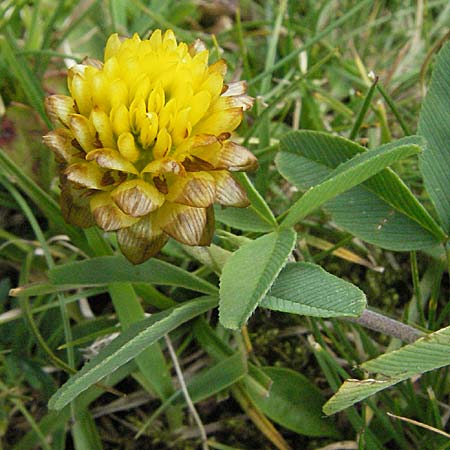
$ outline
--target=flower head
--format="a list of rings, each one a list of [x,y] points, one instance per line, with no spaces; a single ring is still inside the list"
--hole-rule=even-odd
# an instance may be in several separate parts
[[[104,63],[90,59],[71,68],[68,75],[69,96],[53,95],[46,99],[47,112],[57,128],[44,137],[46,144],[53,150],[60,165],[61,207],[66,221],[84,227],[96,225],[107,231],[117,231],[118,244],[125,256],[134,263],[143,262],[161,249],[169,236],[187,245],[209,245],[214,231],[213,203],[229,206],[244,207],[248,205],[246,194],[229,172],[253,169],[257,164],[253,153],[229,139],[242,120],[243,112],[252,106],[253,99],[246,95],[246,82],[224,83],[227,65],[222,59],[208,66],[208,52],[199,40],[191,46],[177,42],[172,31],[155,30],[148,40],[142,40],[136,35],[129,39],[121,40],[116,33],[110,37],[105,48]]]

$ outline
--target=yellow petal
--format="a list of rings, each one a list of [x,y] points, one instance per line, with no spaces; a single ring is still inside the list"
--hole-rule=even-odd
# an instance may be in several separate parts
[[[98,72],[100,73],[94,75],[91,82],[93,108],[101,109],[109,114],[111,107],[110,97],[111,85],[108,78],[103,72]]]
[[[166,242],[168,238],[154,222],[152,214],[144,217],[136,223],[128,228],[124,228],[118,231],[117,236],[119,246],[122,252],[128,260],[134,264],[139,264],[145,261],[159,252]]]
[[[117,33],[113,33],[108,39],[105,47],[104,56],[104,60],[106,61],[113,56],[115,56],[120,48],[121,42]]]
[[[103,73],[107,76],[109,80],[117,80],[120,75],[120,68],[119,63],[116,56],[113,56],[106,60],[105,61],[103,68]]]
[[[158,222],[163,230],[170,236],[178,241],[187,245],[199,245],[202,239],[207,219],[206,209],[202,208],[197,208],[166,202],[158,211]]]
[[[165,199],[163,195],[152,185],[140,179],[136,179],[121,183],[115,190],[111,192],[111,196],[114,201],[120,208],[125,213],[134,217],[141,217],[153,211],[163,204]]]
[[[177,147],[173,153],[173,157],[182,159],[188,155],[196,148],[218,143],[217,137],[209,134],[198,134],[192,136],[184,141]]]
[[[90,84],[84,77],[78,73],[75,73],[73,77],[69,86],[71,94],[75,101],[77,109],[81,114],[88,117],[92,108],[92,92]]]
[[[186,139],[188,138],[192,129],[191,123],[188,120],[190,112],[190,106],[178,112],[174,121],[173,130],[171,134],[174,146],[178,146],[180,144]]]
[[[130,127],[129,114],[127,107],[123,104],[122,104],[117,107],[111,110],[110,117],[111,122],[113,131],[116,137],[120,136],[123,133],[130,131]]]
[[[144,148],[148,148],[152,145],[156,137],[158,130],[158,116],[155,112],[150,112],[146,114],[143,126],[140,131],[140,140],[141,144]]]
[[[95,221],[99,227],[106,231],[112,231],[131,226],[139,220],[135,218],[127,215],[120,210],[111,198],[110,193],[106,192],[98,193],[92,195],[90,201],[90,208]]]
[[[129,113],[131,129],[134,133],[138,133],[144,124],[144,120],[146,116],[146,105],[143,99],[134,99],[130,106]]]
[[[152,90],[149,96],[148,100],[148,104],[147,108],[149,112],[153,112],[159,114],[162,108],[165,104],[165,92],[160,83],[158,83]]]
[[[199,92],[193,96],[191,104],[191,108],[189,116],[189,120],[193,126],[197,124],[203,117],[208,110],[211,102],[211,95],[208,91],[204,90]]]
[[[153,50],[157,50],[161,47],[162,43],[162,33],[160,29],[158,29],[154,31],[149,39],[149,42]]]
[[[225,59],[221,59],[210,65],[208,69],[209,73],[217,73],[223,78],[224,78],[227,72],[227,65]]]
[[[205,208],[213,204],[215,197],[215,180],[211,175],[205,172],[198,172],[194,173],[187,173],[185,177],[180,176],[172,177],[173,181],[169,183],[166,199],[171,202],[201,208]]]
[[[165,157],[170,151],[172,144],[172,140],[171,136],[165,128],[161,128],[159,132],[157,137],[156,142],[153,148],[153,156],[155,160]]]
[[[129,132],[123,132],[119,137],[117,142],[120,154],[126,159],[132,162],[137,161],[140,155],[138,150],[135,144],[134,136]]]
[[[130,97],[134,99],[141,99],[145,102],[147,101],[151,86],[149,78],[146,74],[143,74],[130,90]]]
[[[161,110],[159,114],[159,129],[165,128],[172,129],[173,125],[174,118],[177,110],[177,102],[175,98],[171,98],[165,105]]]
[[[68,128],[69,125],[70,115],[76,113],[74,106],[74,101],[71,97],[63,95],[53,95],[45,98],[45,105],[47,113],[53,124],[60,126],[61,124]]]
[[[238,127],[242,120],[243,113],[242,108],[230,108],[230,109],[219,111],[207,116],[198,123],[193,129],[193,134],[199,134],[203,133],[218,136],[224,133],[230,132],[234,130]]]
[[[249,206],[250,203],[244,190],[228,171],[215,171],[210,173],[214,178],[216,182],[216,202],[224,206],[245,207]]]
[[[95,163],[87,162],[78,162],[68,166],[64,172],[68,180],[77,185],[85,188],[101,190],[106,190],[108,187],[108,181],[104,178],[105,171],[101,170]]]
[[[207,90],[210,94],[212,99],[214,100],[218,98],[222,90],[223,86],[223,77],[217,72],[213,72],[208,75],[198,90]]]
[[[162,47],[165,49],[175,49],[177,45],[177,42],[174,33],[171,29],[168,29],[164,34],[162,42]]]
[[[94,108],[91,114],[91,119],[94,127],[98,134],[98,138],[100,142],[103,147],[116,148],[116,143],[113,134],[111,123],[108,115],[103,111],[94,106]]]
[[[109,94],[111,107],[112,108],[116,108],[122,105],[128,106],[129,102],[128,101],[129,94],[128,93],[128,89],[127,85],[125,81],[120,79],[118,79],[111,83]]]
[[[71,114],[70,119],[69,126],[76,140],[80,145],[84,151],[88,152],[93,149],[99,146],[99,144],[96,140],[95,134],[96,130],[92,124],[85,116],[78,114]]]
[[[98,165],[103,168],[108,169],[121,171],[123,172],[137,174],[138,172],[134,165],[130,161],[125,158],[116,150],[108,148],[100,148],[102,149],[97,149],[90,152],[86,155],[86,160],[91,161],[95,160]]]

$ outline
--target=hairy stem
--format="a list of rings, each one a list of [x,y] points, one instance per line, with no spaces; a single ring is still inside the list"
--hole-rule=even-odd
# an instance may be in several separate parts
[[[367,309],[363,311],[360,317],[356,318],[347,318],[344,319],[356,323],[364,327],[399,339],[408,343],[412,343],[426,334],[415,328],[376,312]]]

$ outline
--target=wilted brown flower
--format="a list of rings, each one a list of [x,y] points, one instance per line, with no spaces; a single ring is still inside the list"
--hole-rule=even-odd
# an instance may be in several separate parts
[[[107,231],[117,231],[118,244],[125,256],[134,263],[143,262],[160,250],[170,236],[186,245],[209,245],[214,231],[213,203],[244,208],[249,203],[244,191],[231,175],[231,171],[244,171],[257,167],[255,156],[245,148],[230,140],[231,133],[242,121],[243,112],[252,106],[253,99],[246,95],[246,82],[223,83],[227,67],[222,59],[208,66],[208,52],[199,40],[189,47],[184,43],[177,43],[173,32],[156,30],[147,41],[136,36],[121,41],[116,33],[110,37],[105,48],[104,63],[90,59],[71,68],[68,75],[69,96],[53,95],[46,99],[47,112],[57,128],[44,137],[45,143],[53,150],[60,165],[61,207],[66,221],[82,227],[97,226]]]

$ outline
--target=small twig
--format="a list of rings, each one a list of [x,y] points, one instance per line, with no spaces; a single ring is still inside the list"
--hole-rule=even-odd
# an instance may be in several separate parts
[[[399,339],[408,343],[412,343],[426,334],[417,329],[396,320],[370,310],[365,309],[359,318],[346,318],[346,320],[356,323],[364,327]]]
[[[181,368],[177,357],[169,336],[165,334],[165,341],[176,372],[180,385],[183,394],[189,409],[196,423],[200,433],[202,444],[202,450],[210,450],[207,442],[207,435],[204,426],[198,413],[193,403],[187,388]]]
[[[415,420],[400,416],[387,412],[387,415],[390,417],[395,418],[400,420],[420,427],[449,438],[450,438],[450,434],[449,434],[444,431],[431,426],[417,421]]]

